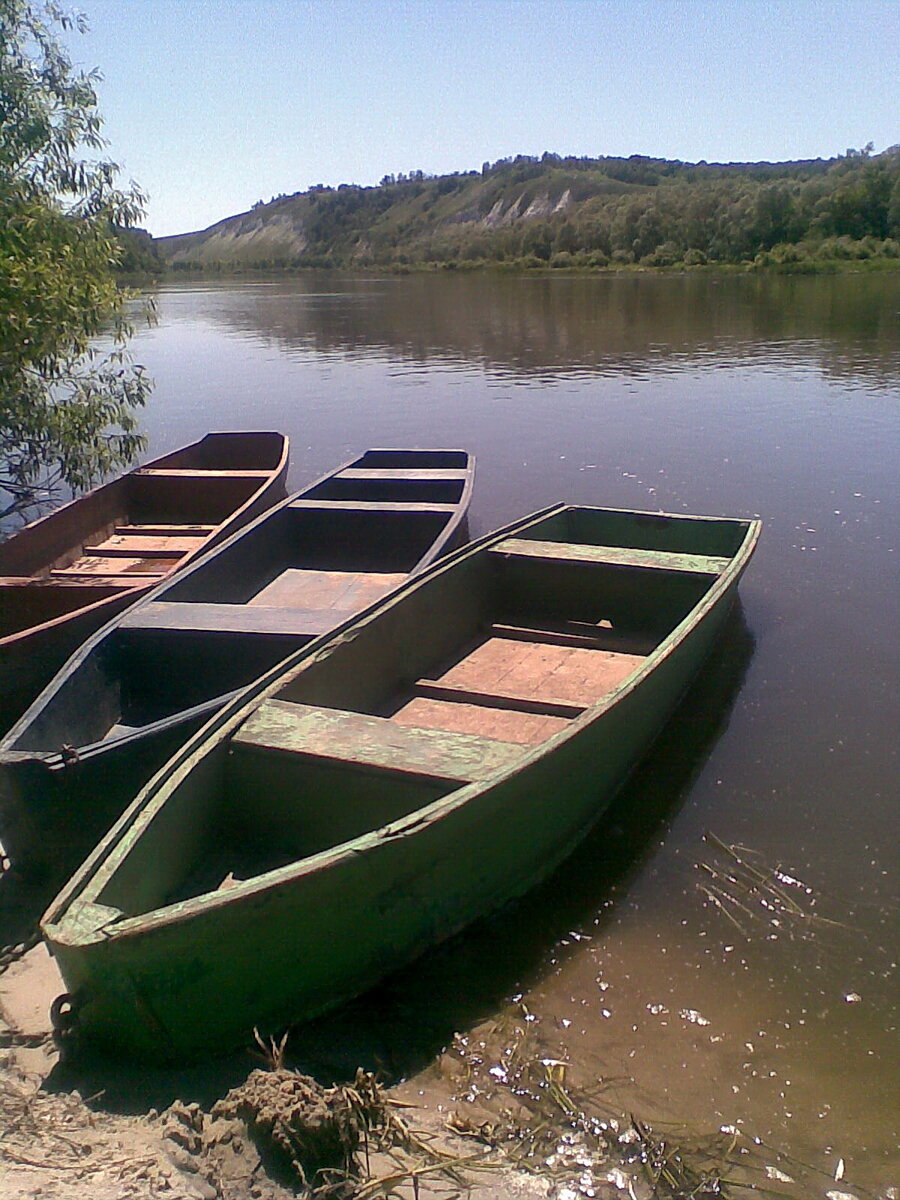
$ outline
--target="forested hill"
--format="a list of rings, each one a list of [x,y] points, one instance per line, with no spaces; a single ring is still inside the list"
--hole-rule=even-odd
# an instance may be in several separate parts
[[[633,156],[629,158],[518,157],[485,164],[481,170],[434,177],[419,171],[384,178],[379,186],[314,187],[305,192],[280,196],[200,232],[158,239],[153,247],[172,269],[259,269],[309,267],[380,268],[414,265],[470,266],[489,262],[523,266],[590,267],[636,263],[649,266],[745,262],[798,266],[814,260],[900,258],[900,145],[873,156],[870,147],[831,159],[779,163],[695,164]]]

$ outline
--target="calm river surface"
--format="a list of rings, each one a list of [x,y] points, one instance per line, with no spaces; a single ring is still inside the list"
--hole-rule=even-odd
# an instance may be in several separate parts
[[[473,536],[553,501],[761,517],[764,536],[742,586],[742,603],[721,650],[657,748],[585,847],[539,892],[430,956],[357,1007],[355,1035],[338,1021],[347,1054],[376,1056],[404,1074],[423,1066],[444,1044],[522,998],[546,1053],[570,1060],[570,1082],[607,1081],[607,1099],[653,1123],[682,1122],[704,1131],[731,1124],[793,1158],[777,1160],[806,1196],[883,1194],[900,1183],[896,1150],[898,1078],[896,1001],[898,813],[898,385],[900,381],[900,276],[834,278],[680,277],[516,278],[449,275],[357,280],[330,277],[174,285],[159,293],[159,326],[140,332],[133,348],[157,382],[145,421],[154,455],[214,429],[263,427],[290,433],[294,488],[369,446],[462,446],[477,453],[478,474],[470,522]],[[747,891],[751,876],[707,832],[759,870],[778,869],[777,887]]]

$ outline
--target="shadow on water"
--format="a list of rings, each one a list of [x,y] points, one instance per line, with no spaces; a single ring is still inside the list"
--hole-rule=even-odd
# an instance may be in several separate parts
[[[738,601],[710,659],[652,749],[581,847],[547,880],[525,897],[428,953],[356,1001],[291,1032],[287,1063],[328,1083],[352,1078],[358,1066],[381,1073],[387,1083],[394,1083],[425,1067],[459,1031],[470,1027],[499,1010],[511,996],[539,980],[548,963],[566,952],[559,944],[569,931],[610,919],[612,897],[625,892],[677,812],[727,724],[755,647]],[[56,1066],[46,1082],[47,1088],[69,1091],[75,1088],[107,1110],[137,1113],[168,1105],[178,1097],[208,1105],[238,1083],[261,1061],[247,1050],[213,1062],[179,1070],[158,1070],[114,1064],[86,1052],[67,1057]]]

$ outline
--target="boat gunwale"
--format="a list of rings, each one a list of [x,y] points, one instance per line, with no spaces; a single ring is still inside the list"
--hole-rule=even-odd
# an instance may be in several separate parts
[[[762,525],[761,519],[644,512],[594,506],[557,504],[520,519],[443,558],[425,574],[411,577],[387,598],[297,651],[293,665],[280,663],[239,696],[237,709],[222,709],[157,772],[45,912],[40,925],[48,939],[72,946],[145,935],[255,896],[261,896],[376,850],[387,841],[413,836],[512,777],[519,775],[601,720],[643,684],[704,622],[738,581],[757,545]],[[66,913],[74,898],[94,903],[134,843],[171,794],[204,759],[222,748],[224,742],[262,703],[282,690],[293,676],[335,650],[355,628],[369,625],[384,611],[399,604],[407,594],[453,568],[459,560],[485,552],[510,536],[510,530],[521,530],[571,510],[671,518],[679,522],[706,521],[746,525],[744,536],[724,571],[642,663],[605,696],[544,741],[523,749],[522,755],[487,779],[465,784],[399,818],[334,846],[233,884],[226,892],[208,892],[117,920],[100,931],[66,938]]]
[[[0,764],[9,756],[17,762],[30,761],[43,763],[53,770],[63,762],[60,751],[29,748],[16,750],[13,743],[27,731],[34,713],[44,706],[46,694],[52,689],[55,695],[81,667],[90,654],[130,615],[157,601],[173,587],[180,586],[215,557],[222,555],[241,539],[252,534],[262,524],[288,508],[295,501],[360,461],[367,453],[414,453],[423,448],[369,448],[268,507],[250,522],[240,527],[218,544],[202,548],[184,565],[148,587],[143,583],[128,591],[140,589],[142,594],[86,638],[18,719],[0,739]],[[438,448],[442,453],[463,454],[467,460],[466,477],[453,513],[448,514],[444,527],[416,562],[409,575],[417,575],[429,567],[466,520],[474,484],[475,458],[469,452],[454,448]],[[133,732],[80,745],[78,751],[80,757],[94,757],[113,748],[177,726],[189,715],[197,715],[206,706],[212,711],[221,703],[221,696],[135,728]],[[25,633],[31,634],[44,625],[30,627]],[[72,614],[63,614],[58,620],[68,619]],[[436,448],[427,447],[423,452],[432,453]],[[259,489],[250,499],[254,499],[263,489]],[[95,604],[108,603],[107,597]]]
[[[123,586],[110,594],[41,622],[0,637],[0,652],[27,642],[28,638],[65,626],[67,622],[96,612],[125,596],[135,593],[135,599],[127,607],[145,597],[149,591],[168,583],[188,565],[192,566],[203,556],[222,546],[223,542],[216,547],[214,540],[224,527],[236,520],[270,488],[286,477],[290,448],[288,436],[275,430],[223,431],[210,432],[193,442],[150,460],[83,494],[75,497],[22,528],[14,536],[52,520],[101,490],[123,490],[128,477],[146,469],[178,452],[187,452],[198,446],[208,437],[247,433],[280,439],[281,445],[278,460],[253,492],[207,535],[199,540],[200,544],[180,557],[175,568],[164,573],[160,579],[153,582],[137,579],[132,586]],[[23,575],[23,586],[33,576]],[[110,618],[116,620],[119,613]]]

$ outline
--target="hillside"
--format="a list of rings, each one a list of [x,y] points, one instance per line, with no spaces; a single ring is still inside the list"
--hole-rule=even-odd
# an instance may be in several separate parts
[[[314,187],[305,192],[280,196],[202,231],[155,240],[154,248],[171,269],[261,269],[311,267],[378,268],[417,265],[465,266],[491,262],[525,266],[689,265],[707,262],[801,264],[805,259],[900,258],[900,146],[878,155],[852,150],[836,158],[779,163],[693,164],[634,156],[627,158],[518,157],[484,164],[482,170],[435,177],[420,172],[384,178],[379,186]]]

